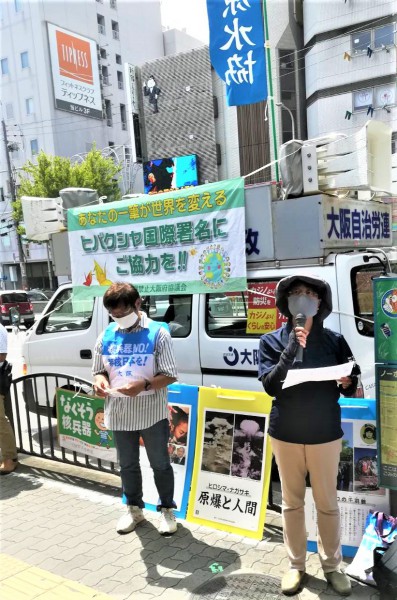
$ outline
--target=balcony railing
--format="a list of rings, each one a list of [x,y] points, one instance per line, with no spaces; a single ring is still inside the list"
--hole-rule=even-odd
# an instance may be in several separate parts
[[[105,25],[101,24],[98,23],[98,30],[100,34],[105,35],[106,33]]]
[[[127,124],[126,122],[122,122],[121,126],[122,128],[122,130],[127,130]]]
[[[112,30],[112,32],[113,38],[119,40],[119,31],[115,30]]]
[[[107,118],[107,125],[108,127],[112,127],[113,125],[113,123],[111,118]]]
[[[119,79],[118,84],[118,88],[120,89],[124,89],[124,85],[122,80],[121,82]]]

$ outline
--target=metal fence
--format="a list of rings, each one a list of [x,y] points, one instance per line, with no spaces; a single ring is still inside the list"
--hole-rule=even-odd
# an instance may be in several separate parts
[[[13,380],[8,405],[8,415],[14,428],[18,451],[30,455],[100,471],[117,474],[119,470],[117,465],[83,454],[60,447],[57,438],[56,401],[56,389],[60,388],[75,391],[80,394],[87,394],[92,393],[92,382],[65,374],[43,373],[23,376]]]
[[[87,380],[64,374],[42,373],[18,377],[12,382],[11,393],[6,402],[6,411],[14,428],[18,452],[51,460],[113,474],[119,474],[119,467],[115,463],[103,461],[97,458],[63,448],[58,444],[57,437],[56,392],[58,388],[76,391],[79,395],[92,393],[92,382]],[[274,503],[272,482],[270,481],[268,500],[268,508],[281,513],[280,505]]]

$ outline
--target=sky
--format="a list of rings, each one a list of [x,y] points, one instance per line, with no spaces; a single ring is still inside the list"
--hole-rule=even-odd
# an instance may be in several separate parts
[[[206,0],[161,0],[162,23],[165,27],[181,29],[185,28],[187,33],[207,43],[208,43],[208,25],[206,5]]]

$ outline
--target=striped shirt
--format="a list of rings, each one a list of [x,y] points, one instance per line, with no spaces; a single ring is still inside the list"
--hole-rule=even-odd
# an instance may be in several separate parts
[[[105,426],[110,430],[137,431],[148,428],[161,420],[168,418],[167,397],[167,388],[162,388],[149,395],[139,395],[135,397],[118,397],[108,396],[105,400]],[[175,358],[172,345],[172,339],[168,331],[162,327],[156,339],[154,354],[154,375],[162,374],[172,378],[178,378]],[[103,361],[102,353],[104,331],[97,340],[94,350],[94,356],[92,372],[94,376],[98,374],[107,374]],[[140,312],[140,321],[134,331],[138,332],[148,328],[149,319],[144,312]],[[120,329],[122,334],[128,331]]]

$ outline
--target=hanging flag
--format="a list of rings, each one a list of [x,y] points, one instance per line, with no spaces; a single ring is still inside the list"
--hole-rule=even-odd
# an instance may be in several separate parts
[[[244,105],[260,102],[267,98],[267,86],[263,22],[261,0],[207,0],[207,9],[209,22],[210,40],[210,56],[213,67],[221,79],[225,81],[227,93],[227,102],[229,106]]]

